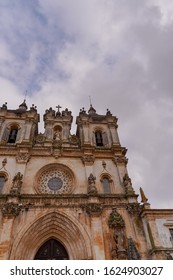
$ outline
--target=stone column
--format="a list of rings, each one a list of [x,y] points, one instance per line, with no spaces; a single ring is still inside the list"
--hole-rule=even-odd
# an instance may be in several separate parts
[[[16,202],[12,202],[12,201],[4,204],[1,210],[2,212],[3,218],[3,222],[2,229],[0,237],[0,259],[4,260],[8,260],[9,258],[10,248],[12,235],[13,225],[14,220],[16,216],[18,216],[21,210],[21,206]]]
[[[90,217],[91,226],[91,230],[93,245],[92,243],[93,249],[93,251],[94,259],[99,260],[105,260],[105,258],[103,234],[102,224],[101,217],[102,208],[100,204],[98,203],[88,203],[90,204],[86,205],[86,211]]]

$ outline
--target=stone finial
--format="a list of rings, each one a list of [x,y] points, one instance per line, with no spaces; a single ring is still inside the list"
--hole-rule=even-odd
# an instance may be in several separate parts
[[[145,204],[146,202],[147,204],[148,199],[146,197],[142,188],[140,186],[140,188],[141,202]]]
[[[93,195],[97,194],[97,190],[95,184],[96,177],[91,173],[89,177],[88,178],[88,194]]]
[[[107,111],[106,115],[108,116],[112,116],[112,115],[109,109],[107,109]]]
[[[6,102],[2,105],[1,109],[7,110],[7,102]]]

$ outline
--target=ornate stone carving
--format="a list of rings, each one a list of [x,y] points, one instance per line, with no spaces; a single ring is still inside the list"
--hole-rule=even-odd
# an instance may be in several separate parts
[[[70,136],[69,140],[70,144],[74,145],[78,145],[79,143],[79,138],[74,134]]]
[[[113,259],[127,259],[126,244],[125,225],[124,221],[121,215],[117,212],[115,208],[114,208],[111,213],[109,217],[108,222],[109,227],[113,229],[113,247],[111,252],[112,258]]]
[[[125,193],[128,194],[134,194],[134,190],[132,186],[131,180],[127,173],[126,173],[123,178],[123,182],[125,189]]]
[[[91,173],[89,177],[88,178],[88,193],[89,195],[93,195],[97,194],[97,190],[95,184],[96,177],[94,177],[92,173]]]
[[[2,167],[6,167],[5,166],[7,163],[7,159],[5,157],[2,162]]]
[[[12,183],[12,187],[10,191],[10,194],[15,195],[13,196],[18,195],[19,195],[21,190],[21,188],[23,181],[22,183],[23,176],[19,171],[14,177]]]
[[[36,144],[43,144],[45,142],[46,138],[44,135],[45,134],[40,133],[36,136],[35,140]]]
[[[62,140],[56,140],[56,138],[53,142],[53,147],[61,148],[62,146]]]
[[[127,255],[129,260],[140,260],[141,258],[139,253],[132,238],[130,236],[128,239],[127,251]]]
[[[137,214],[138,216],[140,208],[138,203],[129,203],[126,208],[129,213],[130,214],[134,215]]]
[[[125,163],[125,167],[127,165],[128,161],[128,159],[126,157],[122,156],[116,156],[118,157],[114,157],[112,158],[113,162],[117,165],[118,164],[123,164],[124,165]]]
[[[116,208],[114,208],[111,213],[109,217],[108,224],[110,228],[122,227],[126,226],[125,225],[124,221],[122,217],[116,210]]]
[[[102,206],[100,204],[96,203],[88,203],[90,204],[82,205],[81,206],[82,208],[86,210],[87,214],[91,215],[98,216],[101,214],[102,210]]]
[[[52,153],[52,154],[56,160],[58,158],[61,156],[62,156],[62,154],[63,148],[59,149],[55,148]]]
[[[26,152],[20,152],[16,155],[16,159],[17,163],[27,163],[28,162],[30,158],[30,154]]]
[[[9,218],[14,216],[14,217],[19,215],[20,212],[22,208],[22,205],[21,205],[17,203],[9,202],[5,204],[4,204],[1,210],[4,217],[5,216]]]
[[[62,194],[71,192],[73,185],[73,180],[71,174],[65,170],[64,170],[61,168],[59,168],[53,167],[43,172],[40,176],[38,180],[38,189],[40,193],[58,194]]]
[[[81,158],[83,163],[83,164],[88,165],[93,165],[95,158],[93,155],[85,155]]]

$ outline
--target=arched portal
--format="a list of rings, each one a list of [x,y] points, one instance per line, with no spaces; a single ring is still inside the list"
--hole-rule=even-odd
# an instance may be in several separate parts
[[[64,246],[58,241],[54,239],[50,239],[44,243],[39,249],[36,254],[34,259],[37,260],[65,260],[69,259],[68,254]]]
[[[64,213],[60,212],[53,212],[55,211],[43,215],[31,223],[30,226],[26,224],[26,226],[19,231],[12,245],[10,259],[21,260],[30,260],[34,259],[38,251],[45,242],[51,239],[58,240],[64,247],[68,253],[68,259],[73,260],[92,259],[91,245],[90,238],[88,234],[79,221],[74,217],[69,214],[68,215]]]

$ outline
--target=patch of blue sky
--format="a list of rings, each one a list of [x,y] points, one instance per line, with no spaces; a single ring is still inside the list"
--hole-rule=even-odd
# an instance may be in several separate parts
[[[54,61],[58,51],[60,52],[67,42],[72,42],[75,38],[64,33],[64,32],[60,26],[58,20],[49,26],[48,20],[39,8],[38,1],[33,0],[29,1],[21,1],[15,1],[12,6],[8,7],[11,1],[7,1],[4,10],[0,12],[5,17],[2,19],[1,32],[1,36],[8,46],[14,58],[11,67],[15,68],[14,71],[14,77],[10,76],[10,80],[17,83],[24,90],[28,89],[30,93],[31,91],[39,90],[41,81],[47,79],[47,72],[54,73]],[[38,48],[36,56],[34,59],[35,66],[30,73],[28,69],[32,68],[30,64],[31,63],[30,58],[34,47]],[[56,74],[58,79],[68,79],[67,74],[59,69],[58,69]],[[12,18],[10,22],[8,22],[8,18]],[[19,17],[20,13],[22,13],[21,18]],[[6,13],[7,17],[3,14]]]

